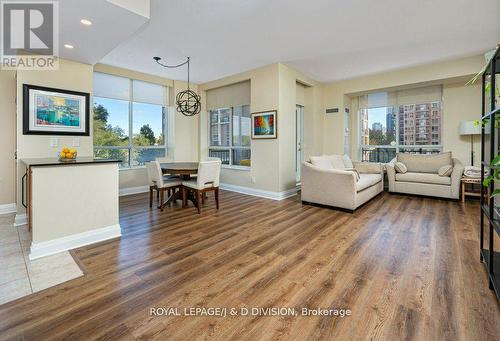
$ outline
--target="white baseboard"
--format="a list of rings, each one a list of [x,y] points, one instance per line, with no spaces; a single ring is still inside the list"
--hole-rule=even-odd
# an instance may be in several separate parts
[[[32,243],[30,251],[29,258],[31,260],[76,248],[114,238],[121,236],[121,228],[119,224],[110,226],[68,236],[44,242],[36,243]]]
[[[21,214],[17,213],[15,217],[14,226],[21,226],[27,224],[27,217],[26,213]]]
[[[0,205],[0,215],[5,214],[14,213],[17,211],[17,207],[16,203],[11,203],[9,204],[4,204]]]
[[[147,186],[132,187],[126,188],[121,188],[119,191],[119,195],[122,196],[130,195],[135,194],[144,193],[149,191],[149,186],[145,185]]]
[[[268,191],[240,186],[220,183],[220,187],[221,189],[234,192],[265,198],[275,200],[282,200],[293,196],[297,194],[297,189],[295,188],[286,191],[278,192]]]

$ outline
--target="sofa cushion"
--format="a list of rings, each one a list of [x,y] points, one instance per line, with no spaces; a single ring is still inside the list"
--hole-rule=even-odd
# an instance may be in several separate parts
[[[360,179],[357,181],[356,186],[356,191],[359,192],[378,183],[383,180],[382,179],[382,175],[379,173],[375,174],[360,174]]]
[[[427,173],[433,173],[437,174],[440,167],[452,164],[452,156],[450,151],[445,153],[428,155],[429,154],[415,154],[397,153],[397,161],[404,163],[407,168],[408,172]]]
[[[342,155],[326,155],[327,159],[328,158],[332,165],[334,169],[340,170],[344,170],[346,167],[344,163],[344,159]]]
[[[350,157],[346,154],[344,154],[343,157],[343,162],[346,169],[348,168],[353,170],[354,166]]]
[[[441,167],[440,167],[438,171],[438,175],[443,177],[447,177],[451,176],[451,175],[453,171],[453,166],[451,165],[446,165]]]
[[[326,156],[311,156],[310,158],[311,164],[320,168],[327,169],[333,169],[332,163],[331,163],[330,159]]]
[[[447,185],[451,185],[451,177],[444,177],[437,175],[439,174],[425,173],[408,172],[406,173],[398,173],[395,175],[396,181],[407,182],[423,183],[432,184]]]
[[[396,162],[394,165],[396,172],[401,173],[405,173],[407,172],[407,168],[404,163],[400,162]]]

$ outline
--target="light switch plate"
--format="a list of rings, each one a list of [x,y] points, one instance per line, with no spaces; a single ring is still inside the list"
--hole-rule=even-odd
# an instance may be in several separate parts
[[[58,138],[52,137],[54,138],[50,138],[50,146],[53,147],[58,147],[59,143],[59,142]]]
[[[80,138],[73,138],[73,147],[79,147],[80,145]]]

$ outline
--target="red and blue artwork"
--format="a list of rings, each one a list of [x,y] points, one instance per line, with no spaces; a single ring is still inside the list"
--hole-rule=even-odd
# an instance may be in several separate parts
[[[276,138],[276,111],[272,111],[268,112],[257,113],[253,114],[253,138]]]

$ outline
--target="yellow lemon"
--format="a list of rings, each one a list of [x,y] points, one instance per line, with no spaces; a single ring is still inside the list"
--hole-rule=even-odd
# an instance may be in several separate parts
[[[60,153],[60,157],[63,158],[65,158],[66,153],[65,155],[65,153],[61,151]]]
[[[68,153],[69,151],[70,150],[66,147],[65,147],[61,150],[65,153]]]
[[[70,153],[75,154],[76,153],[76,149],[75,148],[71,148],[69,151]]]

